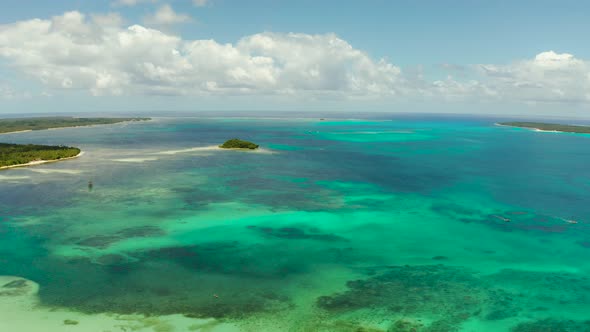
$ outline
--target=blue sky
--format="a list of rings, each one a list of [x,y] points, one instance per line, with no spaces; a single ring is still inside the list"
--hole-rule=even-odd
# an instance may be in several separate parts
[[[175,110],[264,108],[273,109],[299,109],[307,107],[319,110],[355,109],[363,105],[374,111],[409,110],[470,112],[477,108],[485,112],[501,109],[506,113],[523,114],[548,114],[558,107],[560,114],[583,115],[590,100],[587,31],[590,31],[589,4],[583,1],[292,1],[245,1],[211,0],[196,5],[190,0],[37,1],[21,0],[1,6],[0,15],[0,97],[0,106],[13,112],[46,111],[47,105],[71,111],[81,110],[98,111],[105,108],[133,111],[149,107]],[[94,56],[78,69],[83,73],[72,72],[71,63],[86,62],[85,57],[59,60],[23,59],[23,55],[37,52],[42,57],[53,51],[35,45],[55,38],[60,41],[71,36],[55,18],[74,11],[84,16],[76,30],[102,24],[91,22],[93,15],[118,14],[121,21],[117,31],[106,30],[88,37],[106,58],[97,60]],[[133,24],[179,38],[178,45],[155,41],[152,47],[176,49],[182,54],[178,64],[188,61],[192,71],[185,75],[178,67],[170,68],[163,57],[126,59],[123,55],[114,55],[116,46],[103,44],[94,39],[108,40]],[[242,61],[225,63],[216,67],[219,73],[210,73],[208,65],[196,57],[223,58],[234,51],[245,57]],[[187,45],[196,40],[212,40],[218,45],[232,44],[236,49],[218,50],[187,50]],[[250,36],[264,37],[281,44],[281,51],[260,49],[260,44],[250,41],[240,48],[239,41]],[[53,26],[38,35],[17,27],[18,23],[36,18]],[[303,64],[282,51],[299,46],[303,55],[316,52],[318,57]],[[171,74],[155,78],[133,67],[152,63],[158,73]],[[272,66],[250,64],[257,55],[274,62]],[[307,76],[295,77],[284,73],[292,66],[294,71],[309,72]],[[110,75],[111,87],[98,82],[100,75]],[[175,15],[157,19],[157,12],[164,11],[164,6]],[[111,73],[128,71],[127,75],[115,83]],[[62,81],[52,82],[38,73],[46,69],[52,80],[57,77]],[[183,80],[188,84],[180,88],[169,80]],[[345,43],[341,48],[329,48],[334,40]],[[95,77],[89,77],[88,68],[100,68]],[[345,53],[341,62],[329,60],[339,53]],[[348,47],[363,54],[365,58],[349,52]],[[391,65],[400,71],[390,70],[380,63]],[[77,36],[72,49],[81,42]],[[116,1],[129,1],[126,6]],[[315,39],[307,45],[307,37]]]

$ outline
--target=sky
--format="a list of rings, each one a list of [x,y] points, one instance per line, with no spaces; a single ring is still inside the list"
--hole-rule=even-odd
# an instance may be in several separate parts
[[[208,0],[23,0],[15,1],[0,0],[0,113],[107,112],[228,110],[426,112],[590,117],[590,45],[588,41],[590,3],[583,1],[485,1],[481,0],[431,1],[422,0],[390,1],[290,1],[268,0],[252,1]]]

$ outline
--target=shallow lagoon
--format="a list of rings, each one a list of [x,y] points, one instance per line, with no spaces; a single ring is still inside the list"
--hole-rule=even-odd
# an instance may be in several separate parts
[[[3,135],[3,141],[76,145],[86,152],[77,160],[1,172],[0,177],[0,275],[11,276],[0,280],[0,327],[45,331],[284,331],[590,331],[589,224],[590,155],[587,135],[544,133],[494,126],[494,119],[402,117],[374,120],[315,119],[159,118],[150,122]],[[255,152],[223,151],[207,148],[236,136],[260,144],[263,150]],[[91,192],[86,185],[90,179],[95,184]]]

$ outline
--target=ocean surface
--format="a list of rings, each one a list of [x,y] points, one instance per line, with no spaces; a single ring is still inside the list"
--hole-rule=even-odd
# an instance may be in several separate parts
[[[2,142],[74,145],[85,151],[78,159],[0,172],[0,331],[407,331],[590,331],[590,135],[544,132],[493,125],[497,119],[390,115],[378,119],[202,118],[157,118],[153,121],[0,135]],[[214,147],[234,136],[261,144],[260,151],[222,151]]]

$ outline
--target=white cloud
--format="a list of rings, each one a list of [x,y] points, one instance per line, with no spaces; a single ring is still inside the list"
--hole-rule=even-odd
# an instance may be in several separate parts
[[[481,80],[485,82],[489,88],[495,91],[498,99],[532,102],[590,102],[590,62],[576,58],[572,55],[565,53],[559,54],[553,51],[538,53],[533,59],[516,62],[508,65],[479,65],[474,67],[482,75]]]
[[[170,5],[165,4],[158,8],[158,10],[152,15],[148,15],[144,20],[145,24],[148,25],[162,26],[190,22],[191,20],[190,16],[183,14],[179,14],[174,11]]]
[[[99,26],[104,27],[102,28],[109,27],[119,27],[123,25],[124,21],[124,20],[119,13],[108,13],[110,14],[98,15],[100,14],[92,15],[92,21]]]
[[[154,3],[158,1],[156,0],[115,0],[112,4],[112,5],[117,6],[129,6],[129,7],[137,5],[141,3],[147,3],[149,2]]]
[[[461,78],[451,77],[433,81],[425,79],[423,73],[405,73],[397,66],[383,59],[375,59],[333,34],[272,33],[268,32],[246,36],[232,44],[223,44],[213,40],[185,40],[180,37],[140,25],[123,26],[121,17],[116,14],[88,17],[74,11],[47,20],[35,19],[0,26],[0,57],[4,58],[16,69],[41,82],[49,88],[86,90],[95,95],[241,95],[245,94],[266,95],[279,95],[308,98],[403,98],[420,100],[538,102],[590,102],[590,62],[566,53],[561,54],[551,51],[541,53],[533,58],[505,65],[489,64],[462,66],[458,72],[453,65],[443,65]],[[160,23],[178,22],[177,15],[159,17]]]
[[[194,5],[198,7],[202,7],[206,6],[211,2],[208,0],[194,0],[192,1]]]
[[[155,3],[159,1],[157,0],[116,0],[112,2],[112,5],[118,7],[125,6],[132,7],[130,6],[135,6],[142,3]],[[211,0],[192,0],[193,5],[197,7],[203,7],[211,4]]]
[[[332,34],[319,35],[263,33],[244,37],[235,44],[221,44],[213,40],[187,40],[155,30],[136,25],[125,28],[99,25],[101,20],[89,20],[80,12],[70,12],[48,20],[37,19],[0,26],[0,55],[10,60],[15,67],[52,88],[89,90],[93,95],[114,94],[159,94],[174,95],[219,94],[327,94],[356,95],[381,94],[393,95],[404,92],[399,68],[383,60],[375,61],[343,40]]]
[[[31,98],[31,94],[30,93],[21,91],[17,91],[7,84],[1,83],[0,81],[0,100],[19,100]]]
[[[0,100],[14,99],[15,97],[15,91],[7,86],[0,85]]]

